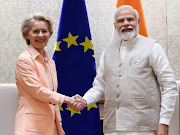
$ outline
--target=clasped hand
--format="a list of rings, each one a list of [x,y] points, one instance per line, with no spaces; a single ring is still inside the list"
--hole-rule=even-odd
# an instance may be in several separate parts
[[[79,111],[80,111],[85,108],[87,104],[86,103],[86,102],[80,95],[76,94],[75,96],[71,97],[66,96],[64,101],[67,105],[67,107],[70,107],[74,110],[78,112]]]

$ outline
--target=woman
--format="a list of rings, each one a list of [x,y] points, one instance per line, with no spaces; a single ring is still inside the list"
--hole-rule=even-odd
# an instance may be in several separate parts
[[[15,118],[14,129],[14,135],[65,135],[61,125],[61,118],[60,113],[58,108],[58,104],[62,104],[63,102],[68,104],[74,102],[74,98],[68,97],[64,95],[57,93],[57,78],[55,64],[54,62],[47,53],[44,49],[47,44],[49,39],[53,32],[53,25],[52,21],[50,17],[44,14],[38,13],[26,17],[23,22],[21,28],[22,34],[24,39],[25,39],[28,46],[27,50],[21,53],[17,60],[16,64],[15,73],[16,84],[18,88],[19,94],[18,93],[19,99],[19,105],[17,113]]]

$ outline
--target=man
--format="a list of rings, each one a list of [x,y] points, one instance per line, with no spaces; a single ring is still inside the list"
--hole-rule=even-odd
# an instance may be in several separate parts
[[[75,95],[75,100],[81,102],[84,107],[99,101],[105,99],[104,110],[104,134],[107,135],[168,135],[168,127],[174,107],[177,94],[177,88],[174,75],[169,63],[169,62],[163,49],[159,43],[153,39],[147,38],[138,34],[140,22],[138,12],[130,6],[126,5],[119,7],[115,13],[115,21],[114,25],[117,32],[121,39],[113,43],[103,51],[101,57],[97,75],[93,83],[93,87],[82,97]],[[82,108],[73,103],[72,108],[78,111]],[[162,87],[162,91],[160,90],[160,86]]]

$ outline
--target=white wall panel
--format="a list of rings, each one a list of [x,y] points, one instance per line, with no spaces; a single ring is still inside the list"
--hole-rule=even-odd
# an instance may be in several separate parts
[[[57,33],[58,27],[62,4],[62,0],[51,0],[53,1],[45,0],[0,0],[0,51],[0,83],[14,83],[14,73],[15,63],[17,58],[19,54],[27,48],[24,40],[21,35],[21,24],[23,19],[28,13],[32,13],[37,11],[45,13],[49,15],[53,19],[54,25],[54,32],[45,50],[52,56]],[[167,1],[169,0],[142,0],[142,3],[149,37],[158,40],[165,50],[167,54],[170,61],[172,67],[175,73],[176,79],[180,79],[180,70],[179,72],[180,64],[180,44],[180,29],[179,25],[180,19],[180,0]],[[96,64],[98,68],[100,56],[103,50],[110,44],[111,40],[113,24],[114,20],[113,19],[116,4],[116,0],[86,0],[86,4],[89,20],[92,38],[93,40],[96,59]]]

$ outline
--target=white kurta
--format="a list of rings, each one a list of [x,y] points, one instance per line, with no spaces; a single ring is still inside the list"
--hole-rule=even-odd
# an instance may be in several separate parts
[[[153,47],[150,54],[149,58],[149,62],[150,66],[152,66],[154,72],[157,77],[157,80],[159,84],[162,88],[162,100],[161,105],[160,118],[159,123],[169,125],[171,116],[172,116],[172,112],[174,111],[174,107],[177,94],[177,87],[170,83],[171,80],[175,81],[175,78],[164,50],[160,44],[156,42]],[[105,76],[104,65],[104,54],[105,50],[103,52],[100,59],[100,64],[98,68],[97,75],[93,83],[93,87],[85,94],[83,98],[86,100],[87,104],[88,105],[104,99],[105,87],[104,74]],[[137,35],[133,40],[129,41],[122,41],[121,45],[120,46],[120,58],[123,59],[130,50],[131,49],[133,45],[140,36],[141,35]],[[104,135],[154,135],[157,133],[154,131],[149,131],[147,132],[119,132],[107,133]],[[169,72],[165,73],[167,74],[162,74],[164,70]],[[162,118],[161,116],[165,116],[164,115],[168,116],[166,118]]]

